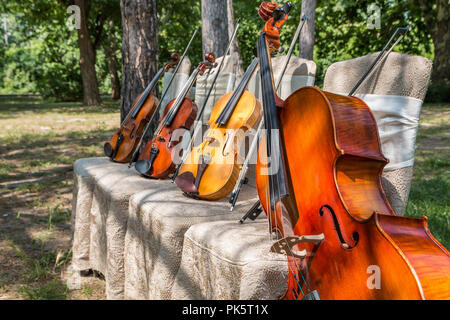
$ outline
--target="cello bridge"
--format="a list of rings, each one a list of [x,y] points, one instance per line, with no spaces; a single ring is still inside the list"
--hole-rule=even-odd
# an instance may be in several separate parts
[[[303,259],[308,255],[306,249],[301,251],[292,249],[294,246],[298,244],[307,242],[312,243],[316,246],[320,245],[320,244],[325,238],[323,233],[316,235],[304,235],[299,237],[297,236],[289,236],[281,239],[275,242],[271,247],[270,251],[276,253],[282,254],[296,258]]]

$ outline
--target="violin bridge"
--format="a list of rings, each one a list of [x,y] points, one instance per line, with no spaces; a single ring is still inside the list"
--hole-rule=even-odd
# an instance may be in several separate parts
[[[291,249],[296,245],[300,243],[311,242],[315,244],[316,246],[320,244],[324,239],[324,234],[320,234],[316,235],[304,235],[299,237],[295,236],[289,236],[281,239],[275,242],[271,247],[271,252],[282,254],[296,258],[303,259],[307,256],[307,250],[303,250],[299,251]]]

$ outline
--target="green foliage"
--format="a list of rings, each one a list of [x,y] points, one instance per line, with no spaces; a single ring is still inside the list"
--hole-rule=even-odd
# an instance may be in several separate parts
[[[60,100],[72,100],[79,99],[82,93],[81,78],[78,61],[79,57],[76,30],[70,31],[65,24],[69,14],[65,11],[70,1],[56,0],[44,0],[31,2],[13,1],[3,2],[0,6],[0,14],[4,12],[9,14],[11,47],[0,46],[0,93],[38,92],[46,97],[55,97]],[[398,26],[411,25],[411,30],[397,47],[396,51],[424,56],[433,60],[434,55],[432,41],[428,31],[430,26],[430,12],[433,12],[433,3],[419,0],[318,0],[316,12],[314,60],[317,64],[316,85],[321,87],[325,73],[329,65],[335,62],[364,55],[380,50]],[[168,61],[171,52],[176,51],[181,54],[194,30],[201,25],[201,1],[179,0],[158,1],[159,31],[159,66]],[[110,91],[110,84],[107,60],[100,43],[112,32],[114,35],[119,53],[121,42],[120,0],[96,0],[91,2],[89,21],[89,29],[97,54],[97,63],[96,67],[100,90],[104,92]],[[264,24],[256,12],[262,0],[233,0],[235,19],[241,18],[238,40],[245,68],[253,58],[257,35]],[[292,0],[294,6],[281,34],[282,46],[287,49],[295,32],[301,13],[301,0]],[[367,29],[368,8],[372,3],[381,8],[381,29]],[[202,60],[201,31],[194,41],[188,54],[194,66]],[[448,101],[448,88],[432,87],[428,96],[428,101]],[[113,21],[113,30],[104,29],[105,21]],[[297,45],[294,51],[295,56],[299,54]],[[0,36],[4,35],[0,27]]]
[[[398,45],[395,50],[403,53],[423,55],[431,59],[431,39],[427,32],[417,8],[408,0],[393,1],[387,0],[365,0],[357,1],[323,0],[318,3],[316,14],[316,28],[315,33],[316,41],[314,49],[314,59],[318,67],[316,84],[321,86],[326,70],[330,64],[338,61],[357,57],[381,50],[389,39],[397,27],[411,25],[411,30]],[[370,4],[376,4],[381,10],[381,29],[368,29],[367,24],[368,15],[367,10]]]
[[[237,0],[239,1],[233,0],[233,6],[235,19],[240,18],[240,26],[237,34],[237,38],[239,42],[239,47],[241,52],[241,56],[245,67],[249,65],[254,57],[254,50],[259,32],[264,25],[263,22],[257,13],[260,2],[259,0],[249,0],[245,1]]]
[[[322,87],[323,79],[328,66],[335,62],[364,55],[381,50],[389,39],[397,27],[410,25],[412,29],[396,48],[396,51],[412,54],[422,55],[428,58],[433,59],[432,42],[425,25],[423,15],[417,1],[405,0],[396,1],[386,0],[318,0],[316,10],[314,60],[317,64],[316,85]],[[241,17],[241,25],[238,36],[242,56],[245,67],[249,64],[252,58],[258,32],[263,26],[263,22],[256,12],[261,2],[257,0],[234,0],[233,4],[236,18]],[[294,5],[289,17],[281,32],[281,43],[286,50],[289,46],[301,16],[301,0],[290,0]],[[375,4],[381,8],[381,29],[367,29],[367,22],[368,15],[367,10],[370,4]],[[294,55],[299,55],[298,44],[294,51]]]
[[[0,51],[0,93],[6,94],[31,93],[37,93],[46,98],[53,98],[64,101],[72,101],[79,100],[82,96],[82,86],[79,62],[79,50],[77,40],[77,31],[68,29],[66,23],[70,15],[65,9],[72,3],[66,1],[46,0],[33,2],[11,1],[0,6],[0,16],[4,11],[8,16],[8,27],[10,28],[9,43],[8,47],[2,45]],[[97,50],[97,63],[96,67],[100,91],[105,92],[110,91],[109,72],[106,58],[101,47],[101,43],[108,34],[103,30],[105,21],[113,20],[113,30],[107,30],[120,39],[121,26],[120,5],[119,0],[95,0],[91,4],[89,29],[91,33],[93,45]],[[116,43],[120,45],[120,40]]]
[[[158,1],[159,35],[158,44],[159,42],[159,64],[161,65],[167,62],[170,58],[170,54],[175,51],[181,56],[185,49],[190,39],[196,28],[201,26],[201,10],[200,1],[180,0],[168,0],[166,1]],[[192,43],[191,47],[187,55],[190,59],[193,66],[195,66],[203,60],[202,51],[202,37],[201,28]]]
[[[450,84],[435,84],[431,83],[428,89],[425,99],[426,102],[450,102]]]

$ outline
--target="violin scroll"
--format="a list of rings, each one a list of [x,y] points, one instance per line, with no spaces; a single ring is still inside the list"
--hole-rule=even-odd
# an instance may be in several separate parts
[[[215,57],[213,53],[209,53],[205,54],[205,61],[199,64],[197,68],[199,70],[199,74],[202,75],[208,69],[209,69],[213,68],[217,66],[217,64],[215,61]]]
[[[173,52],[171,55],[171,61],[168,62],[164,67],[164,71],[167,72],[174,66],[178,64],[180,60],[180,57],[178,53],[177,52]]]

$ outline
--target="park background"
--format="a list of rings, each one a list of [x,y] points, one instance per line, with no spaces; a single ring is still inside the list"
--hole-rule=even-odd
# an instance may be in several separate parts
[[[0,8],[0,299],[104,299],[104,281],[94,276],[77,290],[69,290],[65,282],[65,271],[71,260],[71,211],[73,163],[77,158],[103,156],[103,142],[109,139],[134,100],[173,51],[182,53],[191,35],[197,27],[202,27],[201,35],[196,37],[188,55],[194,66],[201,61],[204,53],[211,51],[218,56],[223,55],[236,18],[240,18],[241,25],[237,34],[238,41],[231,49],[240,56],[240,69],[245,70],[252,58],[257,36],[264,23],[256,13],[260,0],[147,0],[143,1],[111,0],[49,0],[37,1],[1,0]],[[313,60],[317,65],[315,85],[321,88],[326,70],[331,63],[357,57],[381,50],[397,27],[409,25],[411,30],[396,48],[397,52],[423,56],[433,61],[433,72],[422,112],[417,143],[414,177],[406,215],[415,217],[428,216],[431,231],[446,247],[450,248],[450,208],[449,199],[450,169],[449,135],[450,111],[450,6],[448,0],[352,1],[314,0],[294,1],[294,7],[281,33],[282,46],[287,49],[303,12],[314,12],[314,18],[309,21],[293,54]],[[70,5],[81,7],[81,29],[74,28]],[[375,8],[380,8],[380,28],[367,28]],[[134,56],[139,47],[139,57]]]

